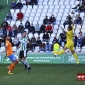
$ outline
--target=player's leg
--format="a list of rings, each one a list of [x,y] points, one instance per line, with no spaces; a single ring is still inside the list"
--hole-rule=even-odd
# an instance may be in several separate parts
[[[8,68],[9,72],[8,70],[8,74],[14,74],[12,72],[14,68],[18,63],[18,59],[12,54],[12,55],[8,57],[12,62],[12,63]]]
[[[73,46],[68,50],[70,50],[76,60],[76,63],[79,64],[78,56],[75,51]]]
[[[26,68],[25,61],[23,59],[24,55],[24,51],[20,51],[19,56],[19,60],[21,63],[25,65],[25,70]]]
[[[26,66],[25,70],[28,66],[28,73],[29,73],[31,69],[29,63],[26,59],[27,55],[27,53],[28,52],[24,51],[24,56],[23,60],[24,58],[24,63]]]

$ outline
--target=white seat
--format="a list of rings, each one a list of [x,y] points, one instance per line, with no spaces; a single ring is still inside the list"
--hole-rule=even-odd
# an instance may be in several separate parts
[[[3,52],[5,52],[5,45],[3,48],[2,46],[0,50]]]
[[[17,50],[16,46],[13,46],[12,49],[13,51],[17,51]]]
[[[28,29],[23,30],[26,31],[28,34]]]
[[[36,14],[31,12],[30,15],[29,19],[31,17],[32,17],[36,16],[34,15]]]
[[[47,2],[45,1],[44,0],[43,5],[47,5]]]
[[[37,9],[37,13],[41,13],[42,11],[42,9]]]
[[[36,16],[34,19],[34,21],[38,21],[39,19],[40,18]]]
[[[52,13],[53,11],[53,9],[48,9],[48,13]]]
[[[32,10],[28,9],[27,8],[26,13],[30,13],[31,11]]]
[[[33,16],[29,17],[29,21],[33,21],[33,17],[31,17]]]
[[[54,9],[53,11],[54,13],[58,13],[58,10]]]
[[[54,5],[50,5],[49,8],[50,9],[54,9]]]
[[[55,5],[58,5],[58,2],[56,1],[55,0],[53,4]]]
[[[21,11],[24,15],[25,14],[25,10],[23,9],[21,9]]]
[[[34,52],[38,52],[39,50],[39,46],[36,46]]]
[[[66,1],[65,0],[64,5],[68,5],[69,4],[69,0],[68,2]]]
[[[55,33],[52,33],[51,36],[51,38],[54,38],[56,36]]]
[[[28,36],[30,40],[33,36],[33,33],[29,33]]]
[[[40,25],[42,25],[43,24],[43,20],[39,20],[38,23]]]
[[[37,23],[37,21],[35,19],[33,22],[33,25],[36,25]]]
[[[47,14],[42,12],[41,15],[42,16],[39,18],[43,17],[47,16],[45,15]],[[40,20],[41,20],[41,19],[40,18]]]
[[[57,16],[56,20],[61,20],[61,17],[59,16]]]
[[[36,13],[36,17],[40,17],[40,13]]]
[[[21,22],[20,21],[16,21],[16,26],[18,27],[19,26]]]
[[[43,12],[46,13],[47,11],[47,9],[43,9],[42,13]]]
[[[44,37],[43,36],[43,33],[40,33],[40,38]]]
[[[26,10],[27,8],[27,6],[25,5],[23,5],[22,9]]]
[[[14,22],[16,21],[12,20],[10,25],[12,26],[16,23]]]
[[[17,36],[19,38],[21,38],[22,34],[21,36],[21,33],[18,33]]]
[[[38,33],[34,33],[34,35],[37,39],[39,37]]]
[[[32,9],[31,13],[32,11],[32,13],[36,13],[36,9]]]
[[[62,16],[62,12],[61,14],[59,11],[58,16]]]
[[[17,13],[21,10],[17,9],[16,8],[15,13]]]
[[[26,12],[24,15],[25,17],[29,17],[30,14]]]
[[[45,5],[43,10],[46,9],[48,9],[49,6],[47,5]]]
[[[38,9],[43,9],[43,5],[39,5]]]
[[[25,25],[26,21],[23,20],[22,23],[25,27]]]
[[[39,7],[37,5],[33,5],[33,9],[37,9]]]
[[[52,5],[53,3],[53,1],[49,1],[48,4],[48,5]]]
[[[70,9],[70,5],[66,5],[66,9]]]
[[[59,5],[63,5],[63,1],[61,1],[60,0]]]
[[[58,25],[54,25],[54,29],[58,29]]]
[[[60,5],[60,8],[63,9],[65,8],[65,5]]]
[[[28,9],[32,9],[32,6],[30,5],[28,5]]]
[[[65,9],[65,12],[69,12],[69,9]]]
[[[63,12],[64,10],[63,9],[59,9],[59,12]]]
[[[10,9],[11,14],[14,14],[14,9]]]
[[[42,5],[42,1],[38,1],[38,4],[39,6]]]
[[[60,21],[58,20],[56,20],[56,24],[59,25],[60,23]]]

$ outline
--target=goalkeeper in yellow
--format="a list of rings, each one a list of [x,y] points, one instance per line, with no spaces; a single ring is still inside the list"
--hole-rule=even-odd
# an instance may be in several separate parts
[[[74,34],[73,31],[73,27],[72,26],[68,26],[67,31],[68,29],[67,33],[64,29],[62,29],[65,34],[66,34],[66,38],[67,40],[66,44],[63,49],[56,54],[56,56],[63,54],[64,54],[67,49],[69,49],[73,55],[76,60],[76,63],[79,64],[78,56],[77,55],[74,49],[74,45],[73,38]]]

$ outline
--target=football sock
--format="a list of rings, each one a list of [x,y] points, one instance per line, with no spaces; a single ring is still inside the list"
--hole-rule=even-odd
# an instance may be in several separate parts
[[[27,67],[31,67],[30,66],[27,60],[23,61],[25,62],[24,65],[25,63]]]
[[[76,62],[80,62],[78,60],[78,57],[76,53],[73,54],[73,55],[76,60]]]
[[[20,61],[23,65],[25,63],[24,60],[20,60]]]
[[[58,52],[58,55],[60,55],[66,52],[64,50],[60,50],[62,51]]]
[[[15,65],[15,63],[12,63],[9,68],[9,71],[12,71],[14,69]]]

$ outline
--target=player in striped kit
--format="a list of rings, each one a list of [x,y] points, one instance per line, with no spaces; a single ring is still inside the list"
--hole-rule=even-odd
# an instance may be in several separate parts
[[[22,36],[19,41],[20,41],[21,44],[20,45],[21,49],[19,55],[19,61],[21,61],[25,66],[25,71],[27,67],[28,69],[28,74],[30,72],[31,68],[27,60],[26,61],[27,53],[27,49],[26,48],[27,44],[27,40],[28,40],[26,36],[27,33],[26,32],[25,30],[22,34]]]

